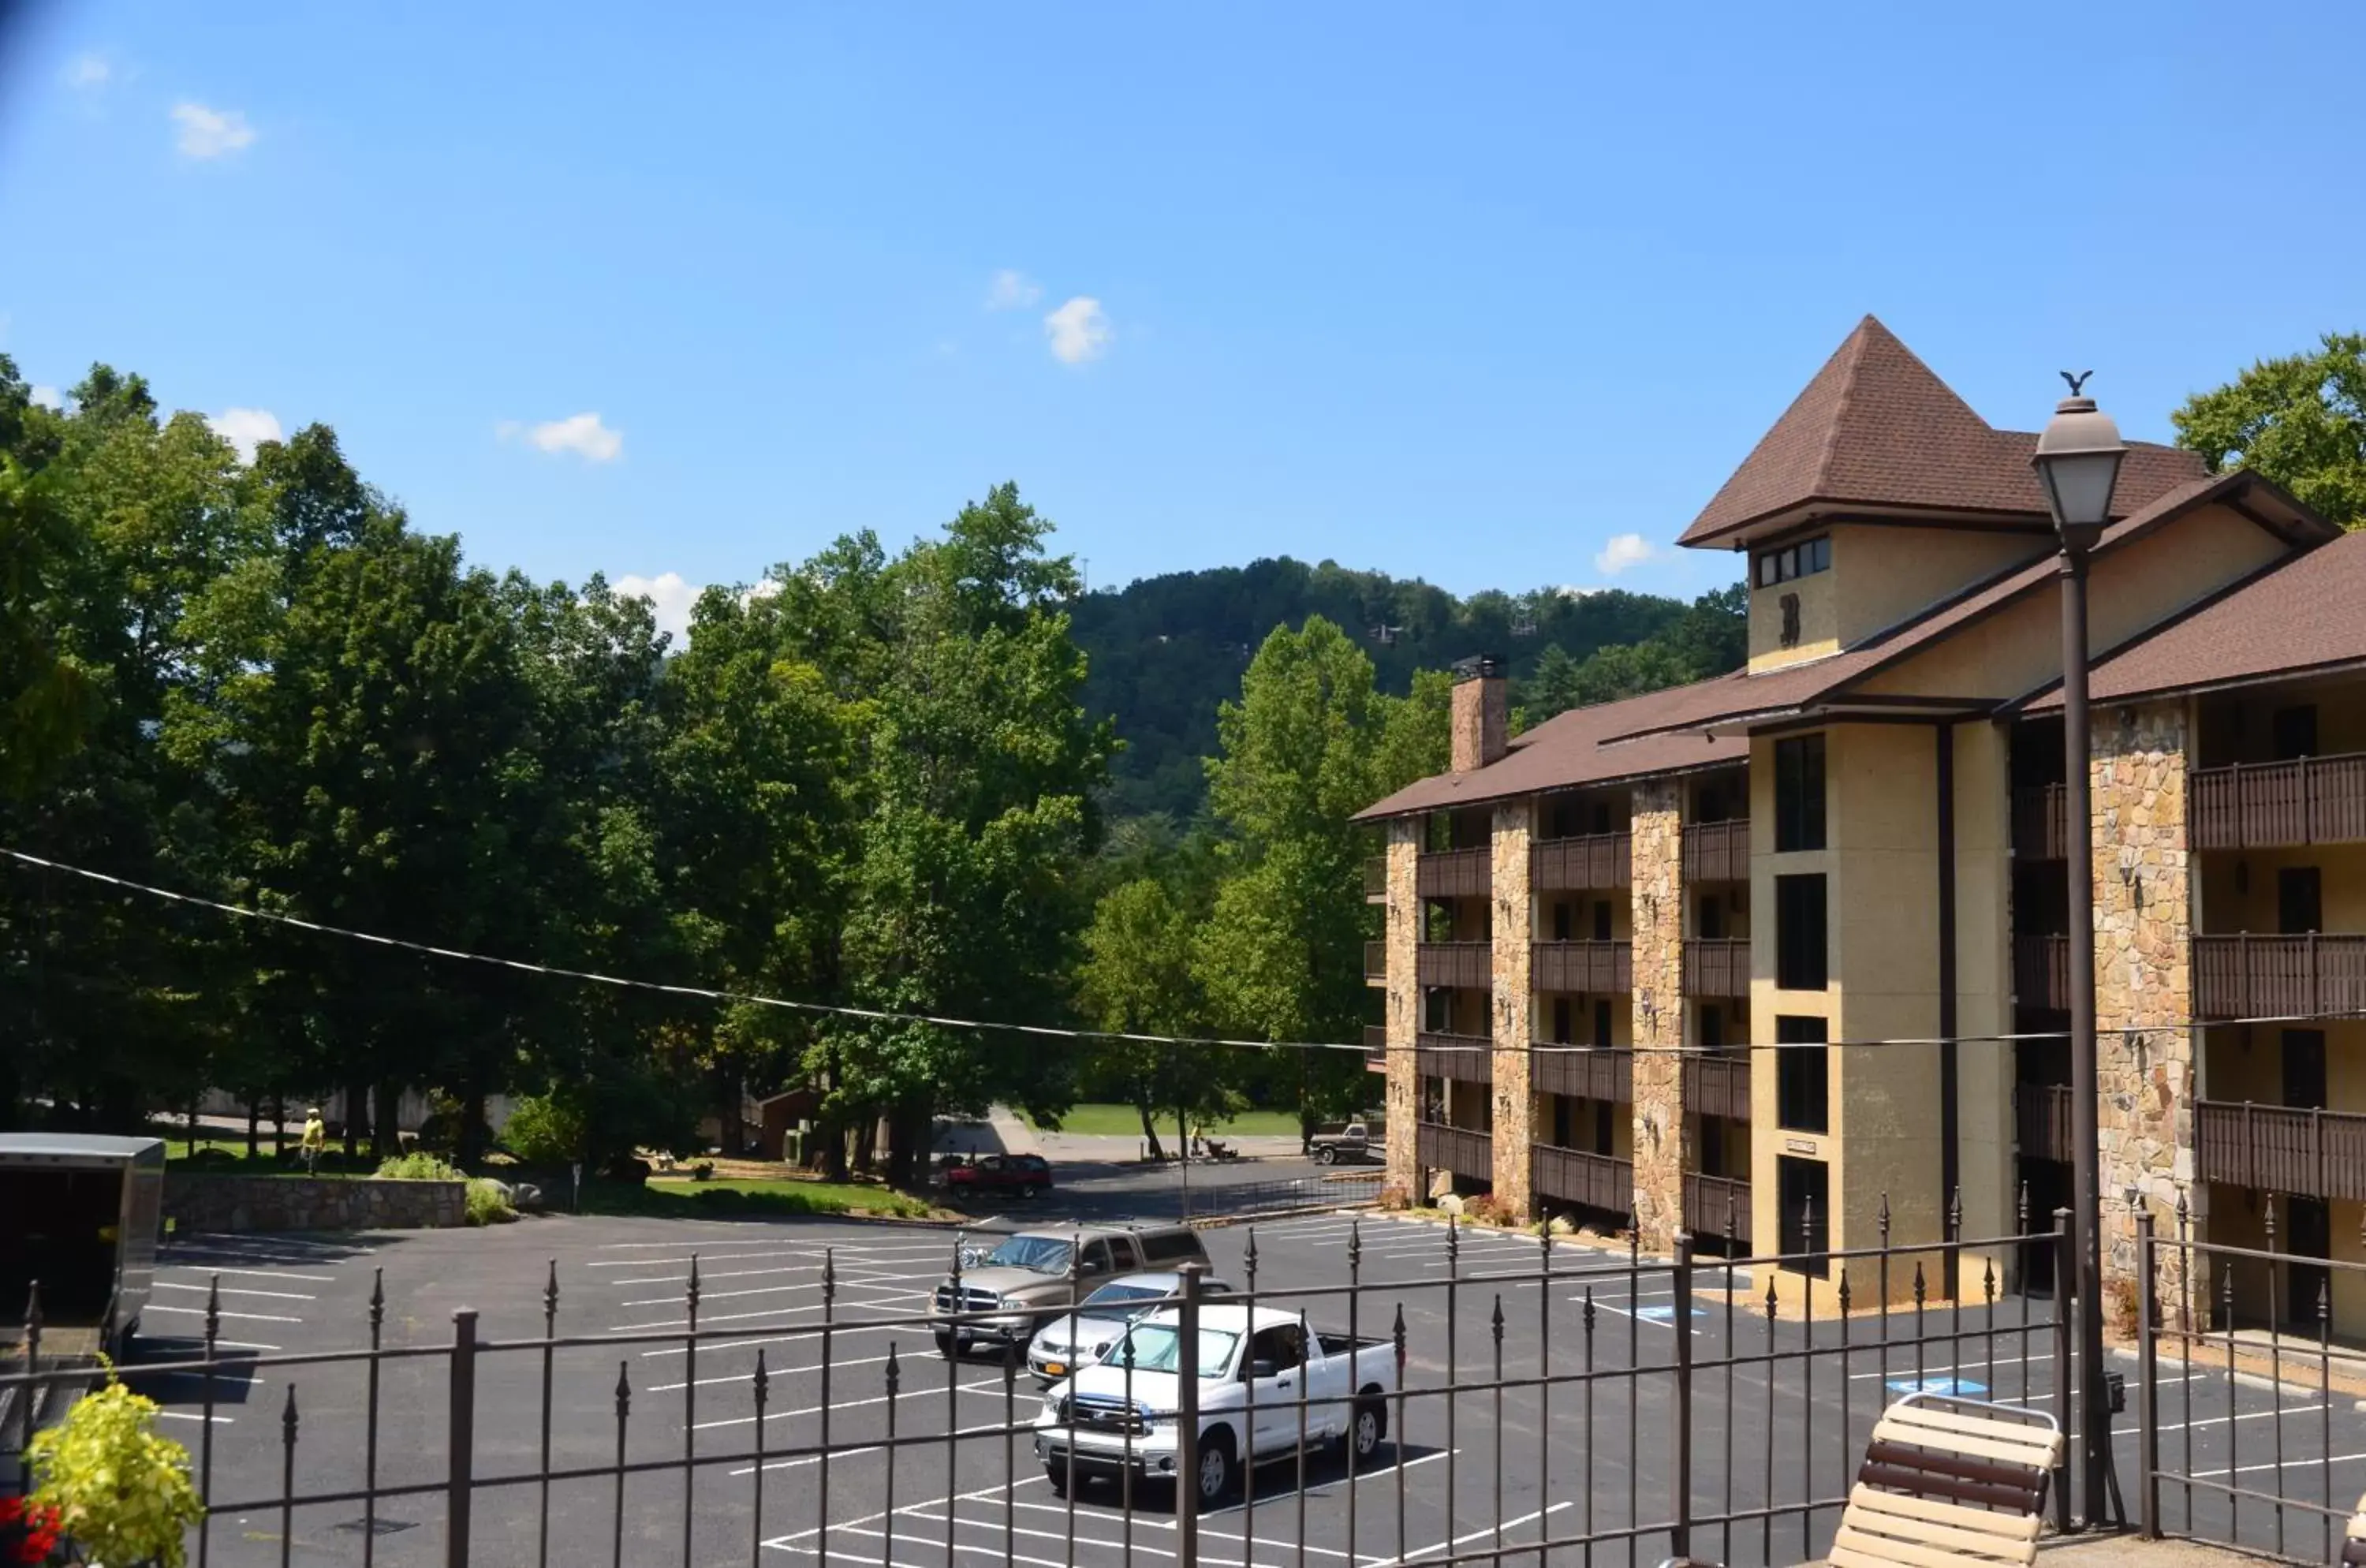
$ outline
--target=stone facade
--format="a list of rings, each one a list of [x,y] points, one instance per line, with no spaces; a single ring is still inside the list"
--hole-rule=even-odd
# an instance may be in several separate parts
[[[2100,1148],[2105,1290],[2133,1289],[2137,1274],[2135,1220],[2124,1195],[2133,1188],[2156,1216],[2160,1235],[2174,1235],[2173,1214],[2181,1193],[2198,1213],[2203,1192],[2195,1183],[2194,1087],[2197,1031],[2193,1027],[2188,807],[2188,724],[2181,701],[2096,710],[2090,740]],[[2162,1254],[2165,1291],[2178,1291],[2173,1251]]]
[[[1449,729],[1450,766],[1455,773],[1466,773],[1490,764],[1504,756],[1508,747],[1508,686],[1503,675],[1469,674],[1459,670],[1450,695]]]
[[[1417,885],[1417,869],[1424,823],[1417,818],[1391,819],[1387,826],[1385,927],[1386,1168],[1388,1180],[1413,1194],[1417,1193],[1417,1122],[1420,1116],[1417,1036],[1421,1025],[1422,998],[1417,969],[1422,911]]]
[[[1493,1194],[1499,1205],[1525,1217],[1531,1213],[1531,1152],[1533,1116],[1528,1049],[1533,1037],[1531,851],[1535,817],[1534,802],[1523,799],[1494,807],[1492,839],[1492,961],[1491,980]]]
[[[174,1173],[167,1176],[163,1211],[181,1232],[217,1232],[448,1228],[466,1224],[465,1181],[343,1179]]]
[[[1682,1055],[1684,1010],[1682,986],[1683,916],[1681,811],[1683,783],[1673,780],[1642,784],[1634,790],[1630,825],[1632,980],[1634,1224],[1645,1250],[1667,1252],[1688,1222],[1684,1211],[1684,1172],[1696,1167],[1696,1134],[1686,1112]]]

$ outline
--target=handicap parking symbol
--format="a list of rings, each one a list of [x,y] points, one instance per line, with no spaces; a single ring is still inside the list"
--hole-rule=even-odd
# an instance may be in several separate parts
[[[1925,1393],[1955,1397],[1978,1397],[1986,1395],[1989,1391],[1989,1386],[1974,1380],[1943,1377],[1916,1380],[1911,1378],[1890,1380],[1885,1384],[1891,1392],[1901,1394]]]
[[[1662,1325],[1673,1324],[1675,1310],[1673,1305],[1663,1304],[1639,1307],[1636,1309],[1635,1316],[1641,1320]],[[1696,1306],[1690,1309],[1690,1315],[1695,1318],[1700,1318],[1707,1315],[1706,1309]]]

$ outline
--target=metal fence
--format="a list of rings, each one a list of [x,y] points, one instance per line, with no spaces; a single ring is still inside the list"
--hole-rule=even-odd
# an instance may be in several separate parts
[[[1173,1408],[1138,1409],[1127,1369],[1117,1481],[1098,1488],[1077,1472],[1073,1427],[1030,1391],[1017,1342],[991,1359],[915,1352],[953,1331],[990,1337],[1008,1313],[972,1304],[951,1239],[937,1312],[878,1312],[850,1304],[858,1271],[819,1247],[809,1304],[703,1319],[724,1276],[692,1253],[676,1323],[565,1334],[557,1264],[519,1325],[454,1309],[448,1339],[390,1345],[383,1283],[367,1301],[365,1347],[297,1354],[238,1348],[224,1339],[219,1279],[192,1351],[135,1368],[138,1382],[193,1382],[195,1474],[210,1511],[190,1544],[194,1564],[290,1561],[306,1519],[359,1514],[311,1530],[304,1562],[647,1563],[858,1560],[885,1563],[1504,1562],[1802,1562],[1827,1546],[1874,1422],[1890,1397],[1922,1389],[2068,1409],[2065,1303],[2006,1292],[2063,1233],[1890,1243],[1886,1206],[1877,1247],[1708,1261],[1683,1241],[1671,1259],[1520,1233],[1344,1214],[1247,1228],[1231,1296],[1204,1298],[1196,1283],[1150,1306],[1181,1314]],[[1291,1390],[1252,1378],[1237,1397],[1200,1375],[1200,1332],[1216,1305],[1272,1311],[1352,1351],[1346,1382],[1311,1365]],[[268,1439],[217,1418],[265,1378],[284,1387]],[[46,1369],[0,1377],[20,1412],[31,1388],[84,1386],[89,1372]],[[1229,1465],[1222,1496],[1163,1477],[1197,1477],[1211,1446],[1260,1462]],[[1316,1456],[1311,1438],[1343,1428],[1344,1458]],[[30,1418],[0,1438],[0,1461],[21,1450]],[[1166,1430],[1173,1470],[1144,1464]]]

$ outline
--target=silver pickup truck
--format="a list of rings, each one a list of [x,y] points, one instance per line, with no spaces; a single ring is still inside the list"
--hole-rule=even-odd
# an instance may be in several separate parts
[[[1390,1341],[1317,1332],[1293,1311],[1212,1303],[1200,1307],[1197,1359],[1199,1433],[1196,1483],[1202,1504],[1217,1504],[1233,1491],[1243,1465],[1296,1456],[1301,1446],[1338,1444],[1366,1466],[1387,1434],[1387,1397],[1399,1387],[1403,1369]],[[1133,1473],[1142,1480],[1177,1481],[1182,1460],[1179,1420],[1180,1312],[1169,1308],[1141,1319],[1101,1359],[1050,1389],[1035,1425],[1034,1449],[1055,1492],[1065,1494],[1070,1479]]]

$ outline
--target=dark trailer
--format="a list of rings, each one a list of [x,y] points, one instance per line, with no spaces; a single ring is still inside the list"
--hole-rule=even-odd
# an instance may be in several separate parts
[[[16,1346],[21,1337],[30,1288],[39,1281],[43,1358],[86,1358],[103,1350],[121,1356],[149,1301],[157,1262],[165,1163],[164,1144],[156,1138],[47,1133],[0,1133],[0,1345]]]

